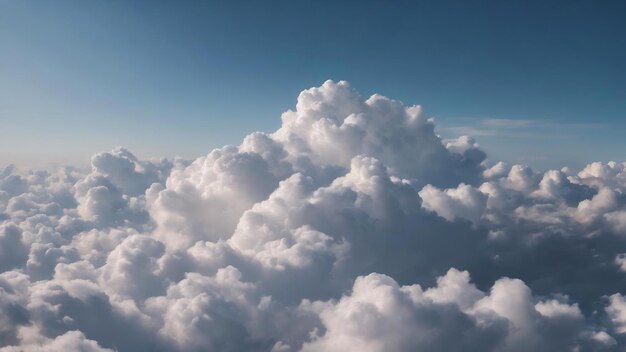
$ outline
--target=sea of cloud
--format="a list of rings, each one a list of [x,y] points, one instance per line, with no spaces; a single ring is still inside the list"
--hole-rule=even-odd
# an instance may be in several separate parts
[[[10,166],[0,169],[0,351],[540,351],[626,351],[626,163],[592,163],[579,172],[567,168],[539,173],[523,165],[487,164],[486,155],[469,136],[447,141],[437,136],[434,121],[423,116],[421,109],[376,94],[366,99],[344,82],[328,82],[300,93],[295,110],[283,113],[281,127],[273,133],[250,133],[239,146],[225,146],[195,160],[140,160],[123,147],[92,156],[90,173],[64,167],[51,171],[19,171]]]

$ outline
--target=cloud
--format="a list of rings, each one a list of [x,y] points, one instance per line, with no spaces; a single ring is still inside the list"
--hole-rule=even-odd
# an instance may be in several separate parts
[[[539,300],[533,296],[529,288],[520,280],[505,278],[497,280],[488,293],[481,292],[470,282],[468,273],[450,269],[446,275],[438,278],[438,286],[425,290],[420,285],[400,286],[390,277],[378,273],[357,278],[350,293],[336,301],[324,302],[304,302],[303,308],[313,310],[320,316],[326,331],[303,345],[303,351],[343,351],[347,350],[370,351],[415,351],[466,351],[470,345],[472,350],[543,351],[570,350],[579,346],[588,338],[583,329],[583,317],[577,306],[555,300]]]
[[[10,166],[0,170],[0,348],[7,351],[70,350],[97,351],[300,351],[462,351],[616,351],[626,344],[624,253],[626,249],[626,163],[593,163],[578,172],[568,168],[539,173],[524,165],[485,165],[486,153],[468,136],[442,141],[433,120],[425,117],[420,106],[408,106],[383,96],[363,97],[346,82],[329,81],[300,93],[294,110],[283,113],[281,127],[273,133],[252,132],[239,145],[223,146],[193,161],[159,159],[141,160],[122,147],[93,156],[90,170],[63,168],[47,171],[22,171]],[[528,128],[533,122],[489,119],[483,123],[488,128]]]
[[[504,119],[488,118],[482,120],[481,123],[483,126],[499,129],[510,129],[523,128],[527,128],[531,126],[537,122],[532,120],[508,119]]]
[[[20,347],[11,346],[9,347],[0,348],[0,351],[7,352],[28,350],[29,351],[41,351],[58,352],[71,351],[94,352],[111,352],[114,350],[102,348],[95,341],[86,339],[82,332],[74,330],[76,331],[69,331],[53,339],[41,338],[41,337],[31,343],[24,344],[24,346]]]
[[[569,121],[560,121],[541,119],[518,119],[496,118],[469,118],[465,117],[452,119],[454,124],[448,121],[446,125],[440,126],[439,130],[446,136],[457,136],[468,135],[476,137],[506,137],[519,139],[520,142],[526,140],[528,144],[539,137],[552,139],[557,138],[570,138],[583,137],[591,131],[597,131],[601,129],[605,129],[610,126],[593,122],[581,122],[577,123]],[[538,158],[538,155],[519,155],[516,157],[527,159]]]

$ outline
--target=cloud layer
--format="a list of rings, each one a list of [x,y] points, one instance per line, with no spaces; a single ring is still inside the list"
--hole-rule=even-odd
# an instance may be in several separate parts
[[[436,134],[434,121],[423,116],[420,106],[409,106],[382,96],[362,97],[345,82],[328,82],[300,93],[295,110],[283,113],[281,128],[270,134],[257,132],[247,136],[239,146],[225,146],[195,160],[140,160],[123,147],[93,156],[89,173],[70,168],[21,172],[9,166],[0,171],[0,351],[468,351],[621,351],[626,341],[626,163],[592,163],[578,173],[567,168],[539,173],[521,165],[492,164],[470,136],[444,141]]]

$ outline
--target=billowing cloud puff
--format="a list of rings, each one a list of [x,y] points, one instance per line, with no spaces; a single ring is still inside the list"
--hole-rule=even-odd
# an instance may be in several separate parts
[[[433,120],[426,117],[419,106],[408,106],[380,95],[363,98],[345,82],[328,82],[300,93],[295,109],[283,113],[281,127],[273,133],[251,133],[239,145],[221,147],[195,160],[141,160],[123,147],[95,155],[87,172],[68,167],[47,171],[21,171],[7,165],[0,173],[0,351],[464,351],[621,351],[626,346],[626,163],[592,163],[578,173],[568,168],[540,173],[522,165],[487,164],[486,155],[471,137],[440,140]]]
[[[86,339],[84,335],[79,331],[74,331],[69,331],[62,335],[60,335],[53,339],[49,339],[44,337],[33,338],[32,341],[25,343],[20,347],[15,346],[11,346],[0,348],[0,351],[6,352],[19,351],[48,352],[63,352],[70,351],[93,352],[111,352],[114,350],[102,348],[95,341]]]
[[[319,314],[326,330],[304,345],[303,351],[344,351],[348,350],[369,351],[438,351],[495,350],[518,351],[557,351],[574,350],[587,342],[590,335],[583,330],[583,316],[578,307],[555,299],[539,300],[533,297],[529,288],[520,280],[503,278],[496,281],[489,293],[483,293],[470,283],[468,273],[451,268],[445,276],[438,278],[438,286],[424,290],[418,285],[400,286],[390,277],[378,273],[357,278],[351,292],[337,301],[323,302],[304,302],[303,307]]]
[[[365,100],[344,81],[337,82],[326,81],[322,86],[303,91],[299,96],[295,111],[288,111],[282,115],[282,127],[271,136],[283,145],[290,159],[295,160],[304,157],[319,165],[348,166],[354,156],[364,154],[378,159],[390,169],[395,176],[408,179],[415,179],[423,183],[434,183],[438,185],[447,185],[456,184],[462,181],[473,183],[478,182],[485,154],[468,138],[464,138],[444,144],[435,133],[433,121],[424,117],[420,106],[405,107],[402,103],[376,94]]]

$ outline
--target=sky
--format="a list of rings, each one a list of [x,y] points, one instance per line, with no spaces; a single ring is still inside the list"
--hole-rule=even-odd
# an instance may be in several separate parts
[[[477,4],[465,1],[292,1],[186,1],[30,1],[0,0],[0,118],[3,134],[0,144],[0,163],[37,168],[53,164],[88,165],[90,155],[122,145],[143,157],[173,157],[194,158],[225,144],[238,144],[244,136],[254,131],[274,131],[280,124],[280,113],[294,108],[299,91],[322,84],[326,79],[347,80],[364,95],[379,93],[402,101],[406,105],[421,104],[426,114],[437,121],[438,132],[445,138],[469,134],[489,153],[489,160],[528,164],[538,169],[557,168],[567,165],[580,168],[593,160],[623,160],[626,153],[626,42],[626,5],[619,1],[483,1]]]

